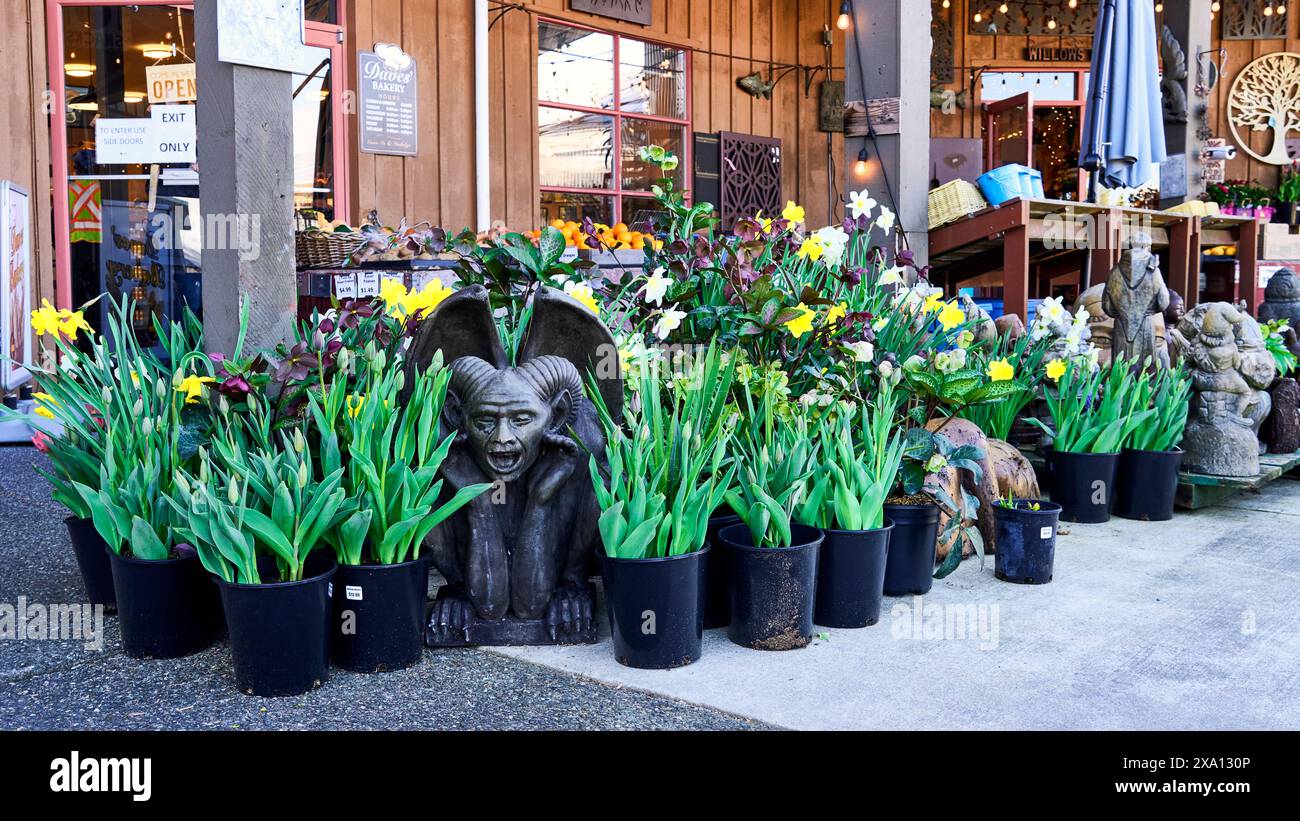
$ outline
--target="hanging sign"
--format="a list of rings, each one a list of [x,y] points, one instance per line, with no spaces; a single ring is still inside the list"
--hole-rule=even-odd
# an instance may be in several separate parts
[[[573,11],[584,12],[621,21],[634,23],[642,25],[652,25],[652,0],[570,0],[570,6]]]
[[[320,59],[319,50],[305,45],[305,24],[303,0],[220,0],[217,6],[217,52],[219,61],[294,73],[307,73]]]
[[[1092,54],[1092,49],[1088,47],[1035,46],[1026,48],[1024,52],[1024,59],[1029,62],[1091,62]]]
[[[151,106],[150,118],[97,118],[96,123],[96,161],[100,164],[171,164],[196,162],[196,139],[195,106],[182,104]]]
[[[194,62],[174,65],[166,65],[146,66],[146,78],[148,101],[152,103],[171,103],[196,101],[196,71]]]
[[[397,45],[377,43],[373,52],[362,51],[358,53],[358,95],[360,150],[368,153],[413,156],[418,153],[417,65],[415,60]]]

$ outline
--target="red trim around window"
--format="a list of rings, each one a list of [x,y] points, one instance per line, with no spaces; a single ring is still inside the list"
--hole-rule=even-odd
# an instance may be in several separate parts
[[[653,196],[649,192],[623,188],[622,165],[622,120],[627,119],[650,121],[683,127],[683,142],[679,165],[684,181],[682,187],[689,201],[689,187],[693,133],[691,113],[693,51],[675,43],[627,35],[553,18],[538,17],[538,26],[543,23],[603,34],[612,37],[613,83],[612,96],[613,108],[605,109],[541,100],[536,101],[538,108],[552,108],[610,117],[613,121],[612,130],[611,187],[600,189],[539,186],[539,192],[551,192],[589,195],[611,199],[613,204],[611,225],[625,221],[623,207],[625,198],[648,200]],[[675,49],[684,55],[684,118],[676,118],[659,115],[624,112],[621,96],[621,44],[624,39]]]

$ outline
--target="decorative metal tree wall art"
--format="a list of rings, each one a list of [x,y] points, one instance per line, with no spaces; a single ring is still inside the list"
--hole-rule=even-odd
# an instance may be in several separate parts
[[[738,218],[753,216],[760,211],[765,215],[779,214],[782,209],[781,192],[781,139],[725,131],[720,133],[721,199],[719,206],[722,229],[731,230]]]
[[[1289,133],[1300,129],[1300,54],[1285,52],[1263,55],[1246,66],[1234,80],[1228,99],[1228,117],[1233,136],[1241,149],[1256,160],[1275,165],[1289,164],[1286,140]],[[1272,131],[1271,146],[1266,154],[1257,153],[1250,145],[1250,133]]]
[[[1286,37],[1288,15],[1275,13],[1266,14],[1265,9],[1273,10],[1278,0],[1225,0],[1222,4],[1222,39],[1229,40],[1280,39]]]
[[[1097,0],[1078,0],[1072,4],[1070,0],[973,0],[969,5],[968,31],[975,35],[1028,35],[1093,36],[1098,8]]]

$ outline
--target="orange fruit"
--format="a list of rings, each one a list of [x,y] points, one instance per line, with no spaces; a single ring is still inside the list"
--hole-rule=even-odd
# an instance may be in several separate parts
[[[615,234],[619,234],[628,233],[629,229],[627,225],[622,222],[615,224],[612,229]]]
[[[645,244],[645,240],[640,237],[634,237],[631,243],[631,248],[634,250],[644,250]]]
[[[549,223],[550,227],[558,229],[563,229],[565,226],[565,221],[557,218]]]

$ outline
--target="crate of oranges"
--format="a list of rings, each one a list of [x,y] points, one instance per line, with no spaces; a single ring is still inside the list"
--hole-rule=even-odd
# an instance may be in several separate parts
[[[599,245],[593,245],[588,237],[584,234],[580,223],[555,219],[549,225],[559,231],[564,235],[567,246],[588,251],[643,251],[651,247],[657,249],[662,247],[662,242],[654,239],[651,235],[631,230],[623,221],[611,226],[600,223],[594,223]],[[540,238],[541,230],[539,229],[525,234],[534,239]]]

